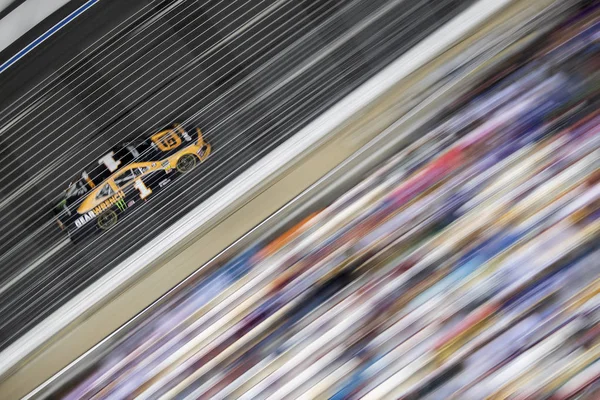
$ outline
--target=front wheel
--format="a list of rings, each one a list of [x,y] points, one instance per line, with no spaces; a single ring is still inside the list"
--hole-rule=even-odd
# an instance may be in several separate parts
[[[118,220],[118,216],[114,210],[104,210],[97,218],[97,223],[100,229],[104,230],[108,230],[114,226],[115,226]]]
[[[190,171],[195,167],[197,163],[197,159],[195,155],[189,154],[184,154],[177,162],[177,170],[182,173],[185,173]]]

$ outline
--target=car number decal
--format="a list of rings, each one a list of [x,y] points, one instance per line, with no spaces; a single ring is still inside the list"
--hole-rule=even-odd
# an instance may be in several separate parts
[[[144,199],[149,196],[152,192],[152,190],[146,186],[144,182],[139,179],[135,181],[134,186],[140,193],[140,199]]]

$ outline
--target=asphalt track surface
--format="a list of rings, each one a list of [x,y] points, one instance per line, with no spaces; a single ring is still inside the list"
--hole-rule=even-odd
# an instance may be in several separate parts
[[[233,179],[246,168],[302,128],[307,123],[473,2],[469,0],[402,1],[398,0],[288,0],[132,1],[105,0],[22,60],[21,64],[0,76],[0,254],[0,349],[4,348],[106,272]],[[71,243],[54,223],[51,211],[52,202],[74,176],[117,143],[147,135],[174,122],[183,122],[186,127],[200,127],[213,147],[213,156],[204,164],[122,219],[114,229],[78,244]]]

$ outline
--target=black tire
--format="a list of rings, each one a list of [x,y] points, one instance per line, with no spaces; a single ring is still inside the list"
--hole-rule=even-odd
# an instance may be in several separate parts
[[[104,210],[100,215],[97,216],[97,225],[101,230],[106,231],[110,229],[115,226],[118,221],[117,213],[113,210]]]
[[[184,154],[177,162],[177,170],[182,173],[186,173],[190,171],[195,168],[197,164],[197,157],[191,154]]]

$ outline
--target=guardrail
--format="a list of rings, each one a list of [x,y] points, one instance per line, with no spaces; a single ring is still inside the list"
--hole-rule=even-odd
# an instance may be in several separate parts
[[[541,0],[528,4],[523,1],[491,1],[482,0],[437,31],[264,159],[191,213],[191,220],[181,222],[127,260],[110,274],[69,303],[0,355],[2,370],[7,378],[0,386],[0,393],[11,393],[19,397],[56,372],[108,335],[241,236],[250,231],[239,243],[249,240],[267,227],[277,225],[270,218],[257,230],[251,230],[314,183],[303,198],[311,198],[317,189],[322,189],[353,167],[363,168],[370,163],[364,161],[365,152],[372,154],[367,158],[372,163],[402,143],[401,135],[387,144],[383,139],[415,122],[427,120],[443,100],[431,98],[445,92],[435,91],[436,95],[423,91],[443,75],[439,68],[450,60],[462,63],[487,53],[498,54],[507,40],[500,33],[508,31],[516,25],[525,26],[536,16],[561,1]],[[455,45],[486,22],[490,25],[459,46]],[[489,19],[501,11],[504,18],[491,24]],[[473,68],[481,72],[484,66],[482,58]],[[476,78],[470,75],[460,80],[462,85]],[[293,214],[289,206],[277,215]],[[488,41],[490,45],[477,48],[474,44]],[[388,133],[370,141],[383,131]],[[405,94],[398,102],[398,92]],[[427,70],[418,69],[429,63]],[[339,167],[324,178],[325,173]],[[310,148],[318,149],[307,155]],[[51,340],[56,331],[61,333]],[[358,150],[356,156],[346,159]],[[422,95],[430,96],[426,102]]]

